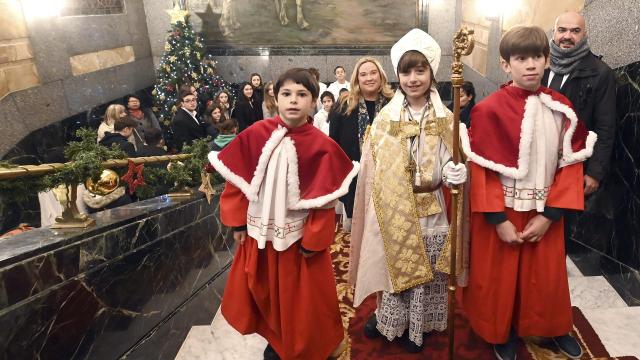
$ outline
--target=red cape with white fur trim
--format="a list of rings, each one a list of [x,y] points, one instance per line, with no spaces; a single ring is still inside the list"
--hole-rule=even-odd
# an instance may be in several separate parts
[[[296,152],[295,160],[289,163],[288,186],[294,196],[290,209],[307,209],[321,207],[347,193],[349,185],[359,170],[359,164],[351,161],[335,142],[308,122],[296,128],[289,128],[280,117],[276,117],[259,121],[241,133],[220,152],[209,153],[209,160],[216,170],[227,180],[239,188],[251,202],[256,200],[272,152],[285,135],[293,140]]]
[[[592,153],[597,136],[593,132],[589,132],[583,123],[577,119],[570,101],[560,93],[545,87],[540,87],[537,91],[533,92],[516,87],[508,83],[474,107],[471,114],[472,124],[470,130],[461,129],[461,138],[463,148],[471,160],[482,166],[493,170],[513,178],[520,178],[526,175],[527,165],[519,163],[528,157],[529,150],[525,142],[533,128],[533,115],[527,108],[527,99],[531,96],[538,96],[544,105],[554,111],[562,113],[565,119],[564,136],[561,142],[563,148],[561,156],[566,163],[572,163],[582,161],[588,158]]]

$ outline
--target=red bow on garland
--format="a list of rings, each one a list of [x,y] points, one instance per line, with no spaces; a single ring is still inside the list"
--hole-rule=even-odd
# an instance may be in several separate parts
[[[127,183],[128,187],[129,194],[132,195],[134,194],[137,187],[140,186],[146,185],[143,177],[144,163],[137,166],[135,164],[132,160],[128,159],[128,169],[127,173],[120,178]]]

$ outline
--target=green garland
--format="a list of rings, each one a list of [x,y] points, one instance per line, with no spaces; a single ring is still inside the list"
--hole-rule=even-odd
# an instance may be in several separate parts
[[[46,189],[41,177],[24,177],[22,178],[7,180],[0,180],[0,198],[5,199],[10,202],[24,202],[32,195]],[[8,161],[0,161],[0,168],[13,168],[18,166]]]
[[[0,181],[0,196],[8,201],[22,201],[39,192],[49,190],[63,184],[76,185],[83,182],[90,177],[97,180],[103,170],[101,164],[105,160],[126,158],[126,154],[115,146],[110,149],[100,145],[96,142],[97,132],[91,129],[83,128],[78,130],[76,134],[81,141],[70,142],[65,149],[65,157],[71,162],[64,165],[62,169],[54,173],[39,177],[31,176]],[[18,165],[5,161],[0,163],[1,168],[12,168]]]
[[[144,172],[145,186],[137,187],[136,194],[141,200],[155,196],[159,187],[169,188],[173,191],[181,191],[187,188],[198,186],[201,180],[200,175],[208,161],[207,156],[210,150],[210,145],[211,138],[208,137],[204,139],[197,139],[190,145],[185,145],[183,149],[183,153],[191,153],[191,157],[181,162],[173,161],[168,171],[154,167],[145,167]]]
[[[103,170],[102,162],[111,159],[124,159],[128,156],[114,143],[111,148],[104,147],[96,142],[97,134],[95,130],[85,128],[81,128],[75,133],[81,140],[69,143],[65,149],[65,158],[72,162],[65,164],[63,168],[55,173],[44,176],[43,180],[46,190],[51,189],[63,184],[70,185],[76,185],[85,182],[89,177],[97,182]]]
[[[49,190],[63,184],[72,185],[83,183],[90,177],[96,182],[103,170],[102,163],[110,159],[124,159],[128,157],[115,143],[111,149],[100,145],[96,141],[97,134],[95,130],[84,128],[78,130],[76,134],[81,141],[70,142],[65,148],[65,156],[70,162],[65,164],[63,168],[54,173],[43,176],[25,177],[0,181],[0,197],[7,201],[23,201],[39,192]],[[136,188],[136,194],[139,199],[147,199],[155,196],[159,188],[178,190],[200,185],[200,174],[208,161],[207,156],[210,150],[210,138],[195,140],[192,145],[184,147],[183,152],[193,154],[190,158],[182,162],[174,161],[170,171],[162,166],[146,165],[143,174],[146,185]],[[18,166],[6,161],[0,163],[0,168],[10,168]],[[118,169],[119,176],[122,176],[123,169]]]

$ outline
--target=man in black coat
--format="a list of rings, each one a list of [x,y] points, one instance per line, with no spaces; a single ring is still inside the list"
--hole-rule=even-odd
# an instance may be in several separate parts
[[[191,144],[194,140],[206,137],[206,132],[203,124],[198,120],[196,111],[197,103],[197,98],[193,93],[186,91],[182,91],[180,94],[181,107],[177,111],[173,118],[171,125],[175,147],[180,153],[184,144]]]
[[[571,101],[579,119],[584,122],[587,128],[595,132],[598,137],[593,154],[586,164],[585,171],[585,195],[591,194],[597,190],[608,171],[614,140],[616,124],[616,84],[615,75],[611,68],[590,51],[588,43],[584,17],[578,13],[568,12],[561,15],[556,19],[553,38],[550,44],[551,48],[551,59],[550,68],[545,71],[542,84],[562,93]]]
[[[137,155],[134,145],[127,140],[132,134],[134,129],[137,125],[136,121],[128,115],[123,118],[116,120],[114,124],[114,132],[105,132],[105,136],[100,140],[99,144],[111,148],[112,144],[116,144],[131,158],[136,157]]]

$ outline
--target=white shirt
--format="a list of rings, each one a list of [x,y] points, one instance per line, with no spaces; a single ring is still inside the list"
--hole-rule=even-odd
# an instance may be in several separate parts
[[[329,135],[329,131],[328,112],[323,109],[325,108],[323,108],[314,116],[314,120],[313,125],[327,135]]]
[[[338,101],[339,95],[340,90],[344,88],[345,89],[350,90],[350,84],[347,80],[346,82],[341,84],[337,81],[330,84],[327,90],[331,92],[334,96],[336,102]]]
[[[323,107],[321,100],[321,97],[324,92],[327,91],[327,86],[325,83],[321,82],[319,82],[319,90],[318,97],[317,101],[316,112],[319,112]]]
[[[555,75],[555,73],[554,72],[550,70],[547,86],[548,87],[550,87],[552,81]],[[560,88],[562,88],[564,85],[570,74],[570,73],[564,75],[562,80]]]

